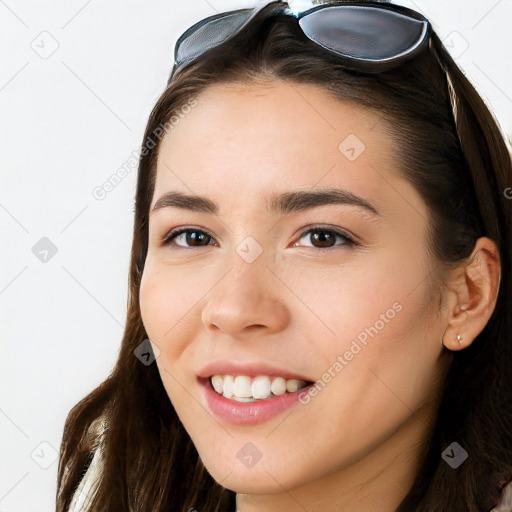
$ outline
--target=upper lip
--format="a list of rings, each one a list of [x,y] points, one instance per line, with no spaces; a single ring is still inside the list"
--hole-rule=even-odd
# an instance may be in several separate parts
[[[308,382],[312,382],[311,378],[269,364],[265,362],[246,362],[246,363],[224,360],[216,360],[208,363],[198,372],[198,377],[206,379],[214,375],[240,375],[254,377],[263,375],[266,376],[280,376],[286,379],[293,379],[302,380]]]

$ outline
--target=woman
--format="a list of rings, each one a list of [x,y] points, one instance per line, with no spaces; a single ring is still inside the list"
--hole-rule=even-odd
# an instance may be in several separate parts
[[[57,510],[166,511],[370,510],[408,512],[505,510],[507,485],[512,479],[511,390],[512,353],[511,296],[511,203],[505,191],[512,185],[511,159],[496,121],[422,15],[403,7],[373,2],[332,2],[294,16],[284,2],[274,2],[260,9],[224,13],[195,24],[178,40],[172,77],[150,116],[141,150],[136,197],[127,323],[117,364],[108,379],[73,408],[66,422],[61,450]]]

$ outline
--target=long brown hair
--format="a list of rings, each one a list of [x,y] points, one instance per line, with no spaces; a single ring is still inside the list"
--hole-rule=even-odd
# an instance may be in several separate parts
[[[512,292],[511,263],[512,203],[505,192],[512,184],[511,159],[504,138],[491,112],[432,31],[429,48],[396,69],[376,74],[348,71],[338,57],[325,51],[306,38],[293,17],[283,14],[283,6],[272,4],[261,10],[243,32],[202,56],[175,75],[153,108],[146,127],[138,171],[126,325],[117,363],[107,379],[72,408],[65,423],[58,472],[57,512],[65,512],[80,479],[91,458],[95,425],[102,414],[108,419],[103,476],[92,506],[92,510],[145,512],[198,510],[207,511],[235,510],[235,494],[217,484],[205,469],[164,388],[156,364],[145,365],[133,354],[137,346],[147,338],[139,307],[139,288],[148,247],[148,214],[154,190],[159,127],[165,126],[182,106],[216,82],[245,84],[251,81],[279,79],[294,83],[309,83],[324,88],[336,98],[375,111],[395,141],[401,174],[418,190],[429,209],[429,248],[435,261],[455,264],[470,256],[477,237],[488,236],[498,245],[501,263],[501,284],[494,312],[485,328],[469,347],[454,354],[445,382],[440,406],[425,455],[415,481],[397,512],[488,511],[497,504],[503,486],[512,479]],[[469,458],[455,471],[441,457],[442,451],[455,440],[469,453]],[[147,140],[156,140],[148,150]]]

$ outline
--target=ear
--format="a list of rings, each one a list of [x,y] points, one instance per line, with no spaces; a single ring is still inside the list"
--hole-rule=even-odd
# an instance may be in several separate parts
[[[476,242],[471,255],[452,272],[448,286],[447,301],[447,326],[442,339],[442,343],[447,349],[455,351],[468,347],[485,327],[495,308],[501,277],[501,268],[498,248],[492,240],[486,237],[481,237]]]

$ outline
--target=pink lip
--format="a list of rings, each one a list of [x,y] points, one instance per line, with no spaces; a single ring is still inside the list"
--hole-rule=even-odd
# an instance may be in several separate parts
[[[265,421],[285,410],[297,403],[301,393],[307,393],[309,386],[293,393],[289,393],[269,399],[252,402],[239,402],[228,399],[216,392],[211,385],[208,378],[199,378],[199,382],[203,389],[209,410],[217,417],[227,422],[237,425],[254,425]]]
[[[203,378],[208,378],[214,375],[241,375],[253,377],[262,375],[269,376],[280,376],[286,379],[295,379],[302,380],[312,383],[313,379],[302,375],[294,374],[287,370],[270,365],[264,362],[252,363],[238,363],[233,361],[223,360],[218,360],[207,363],[198,373],[198,377]]]

